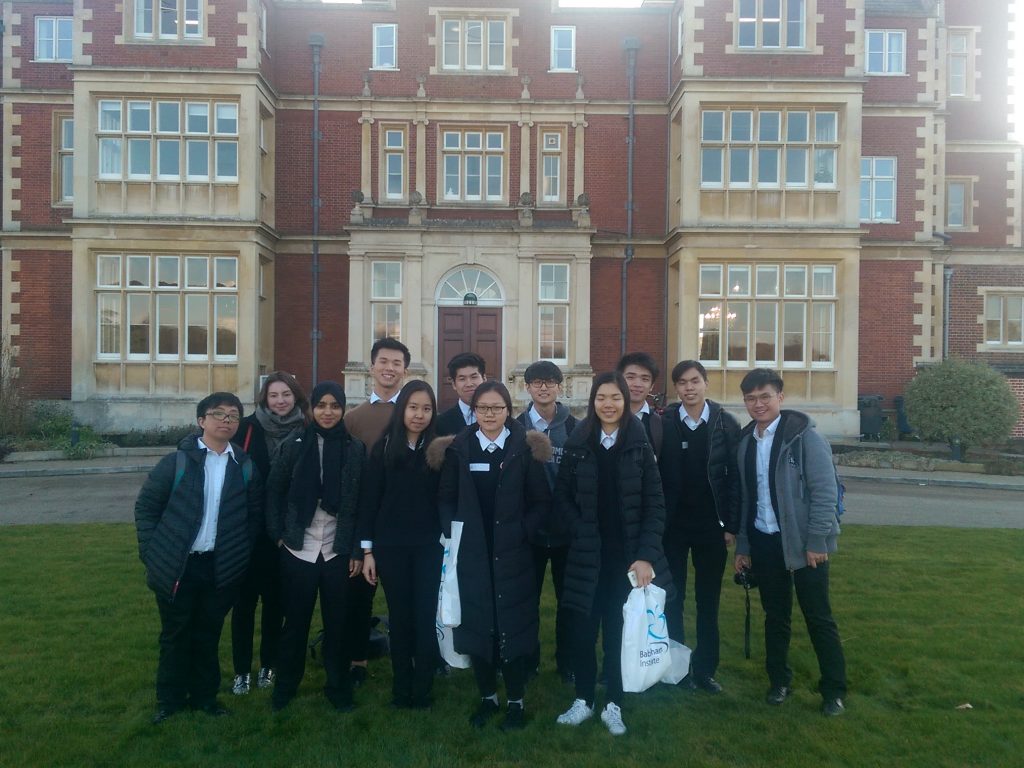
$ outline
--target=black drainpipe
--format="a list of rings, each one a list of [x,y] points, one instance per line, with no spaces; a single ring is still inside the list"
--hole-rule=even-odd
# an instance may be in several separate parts
[[[318,383],[318,347],[321,334],[319,327],[319,280],[320,274],[319,243],[320,213],[321,202],[319,191],[319,148],[320,142],[319,119],[319,97],[321,66],[321,49],[324,44],[323,34],[314,33],[309,36],[309,44],[312,50],[313,94],[312,159],[312,265],[311,269],[312,285],[312,326],[311,330],[312,362],[312,376],[310,387]]]
[[[637,52],[640,46],[638,38],[629,37],[623,41],[623,47],[627,53],[627,72],[629,105],[628,110],[627,159],[627,199],[626,203],[627,217],[627,244],[625,248],[621,279],[621,314],[620,355],[626,354],[627,328],[628,266],[634,256],[634,249],[632,243],[634,198],[633,194],[634,178],[635,110],[636,70]]]

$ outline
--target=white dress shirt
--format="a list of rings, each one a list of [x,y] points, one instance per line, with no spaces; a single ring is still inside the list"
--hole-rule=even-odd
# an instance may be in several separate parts
[[[696,430],[699,426],[701,422],[707,423],[709,420],[710,410],[706,400],[701,415],[697,420],[693,420],[686,411],[685,407],[681,405],[679,411],[680,420],[691,430]]]
[[[772,503],[770,491],[770,459],[775,433],[781,420],[781,415],[765,428],[763,436],[759,436],[759,431],[756,425],[753,434],[756,443],[757,506],[757,513],[755,521],[756,529],[766,534],[778,533],[780,529]]]
[[[204,507],[203,518],[197,535],[191,547],[191,552],[212,552],[215,547],[220,504],[229,459],[236,460],[230,441],[223,453],[218,454],[207,446],[200,437],[197,446],[206,451],[204,467]]]
[[[550,425],[551,424],[547,421],[538,413],[533,404],[531,404],[529,411],[529,417],[533,425],[535,430],[542,432],[546,432]]]
[[[617,428],[610,434],[602,432],[600,443],[605,450],[611,449],[615,445],[620,430]]]
[[[468,404],[465,404],[461,399],[457,402],[466,425],[470,425],[476,423],[476,417],[475,413]]]
[[[511,432],[507,427],[503,427],[502,432],[493,441],[485,436],[481,430],[475,432],[482,450],[486,452],[491,452],[486,449],[493,444],[498,449],[503,449],[506,441]]]
[[[645,401],[642,406],[634,415],[642,421],[642,416],[645,414],[650,414],[650,409],[649,404]]]
[[[375,391],[371,391],[371,394],[369,399],[369,403],[372,404],[383,401],[383,398],[378,395]],[[401,389],[392,396],[385,402],[392,403],[396,403],[399,396]]]
[[[290,553],[301,560],[311,563],[316,563],[319,555],[323,556],[324,561],[328,561],[336,557],[338,553],[334,551],[333,545],[337,524],[337,518],[326,512],[319,503],[310,524],[304,531],[303,546],[301,550],[297,550],[287,547]],[[321,482],[323,473],[323,457],[324,437],[317,435],[321,467]]]

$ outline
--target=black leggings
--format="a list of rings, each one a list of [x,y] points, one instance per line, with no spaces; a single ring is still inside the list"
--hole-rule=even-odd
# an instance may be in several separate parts
[[[574,667],[576,696],[593,705],[595,699],[596,677],[597,673],[596,644],[600,628],[603,639],[604,669],[606,676],[606,698],[609,703],[620,704],[622,699],[621,652],[621,642],[623,623],[623,606],[632,588],[626,574],[627,566],[616,559],[602,566],[598,579],[592,611],[589,615],[574,611],[571,615],[574,644]]]

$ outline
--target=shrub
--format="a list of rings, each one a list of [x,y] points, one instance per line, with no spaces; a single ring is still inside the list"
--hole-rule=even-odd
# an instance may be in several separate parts
[[[951,447],[959,444],[965,453],[968,447],[1005,441],[1010,435],[1019,415],[1018,404],[1009,384],[1001,374],[986,364],[950,359],[936,365],[922,368],[906,389],[906,408],[909,421],[923,439],[948,443]]]

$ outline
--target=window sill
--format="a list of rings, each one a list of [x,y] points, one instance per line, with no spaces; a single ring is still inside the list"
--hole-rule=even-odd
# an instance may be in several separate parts
[[[983,345],[979,345],[979,351],[998,353],[1015,353],[1019,354],[1024,353],[1024,343],[1002,343],[984,342]]]
[[[889,78],[902,77],[909,77],[908,73],[904,72],[895,73],[881,72],[874,72],[866,71],[865,74],[869,77],[885,77]]]
[[[574,68],[572,69],[557,69],[553,68],[546,71],[549,74],[578,74],[578,70]]]
[[[369,71],[380,72],[401,72],[400,68],[396,67],[378,67],[374,66],[369,68]]]
[[[38,59],[34,58],[30,60],[30,63],[35,64],[68,64],[72,63],[72,59]]]

